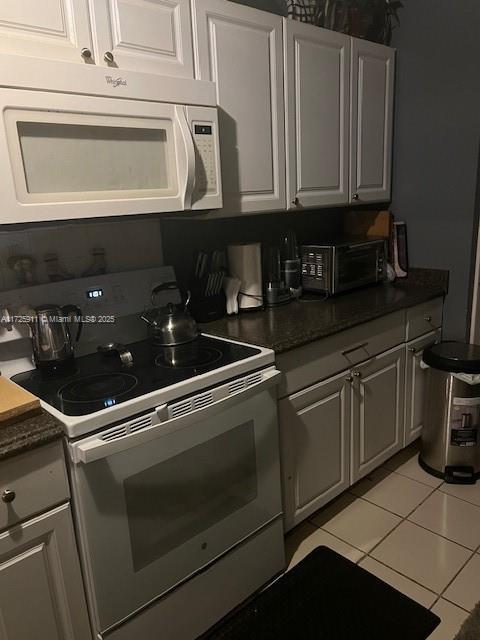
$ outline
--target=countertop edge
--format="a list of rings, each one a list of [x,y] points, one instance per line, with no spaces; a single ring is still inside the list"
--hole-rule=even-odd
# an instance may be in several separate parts
[[[413,300],[401,307],[392,304],[390,309],[387,305],[381,312],[373,313],[369,316],[363,318],[359,321],[354,321],[350,324],[344,324],[341,328],[331,331],[314,333],[305,340],[299,340],[298,344],[289,343],[285,345],[280,342],[268,347],[274,350],[276,355],[288,352],[306,345],[317,340],[329,337],[348,330],[384,316],[403,310],[407,309],[440,297],[445,297],[445,291],[432,292],[429,296],[419,296],[417,301]]]
[[[64,433],[63,428],[60,422],[46,411],[42,410],[40,414],[26,418],[4,426],[0,425],[0,461],[8,459],[35,449],[55,441],[61,439]]]
[[[345,301],[349,294],[336,298],[331,298],[330,303],[335,305],[336,301],[344,308],[339,320],[330,324],[312,320],[311,314],[307,319],[303,318],[302,330],[297,338],[293,333],[283,310],[291,305],[260,311],[256,311],[251,314],[239,315],[200,325],[202,332],[221,338],[234,340],[273,350],[277,356],[330,336],[337,334],[393,313],[411,308],[438,298],[444,298],[448,292],[448,272],[439,270],[417,269],[408,279],[396,281],[393,285],[384,285],[405,292],[405,297],[397,299],[386,291],[384,300],[376,301],[370,309],[367,305],[362,305],[360,311],[354,302],[351,317],[345,311]],[[257,320],[260,328],[250,327],[252,318]],[[265,326],[270,318],[273,323],[271,328]],[[365,290],[366,295],[372,294],[373,289]],[[356,292],[356,303],[360,292]],[[287,329],[282,328],[287,324]]]

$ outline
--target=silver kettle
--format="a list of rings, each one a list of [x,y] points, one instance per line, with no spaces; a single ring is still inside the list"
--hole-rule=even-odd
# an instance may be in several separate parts
[[[52,373],[59,373],[69,367],[73,366],[74,350],[74,342],[78,342],[82,328],[81,312],[80,308],[74,305],[68,305],[61,307],[54,305],[44,305],[34,309],[32,319],[30,323],[34,362],[39,369],[47,370]],[[71,334],[70,325],[74,320],[78,327],[74,340]]]
[[[198,335],[198,328],[195,321],[188,311],[188,307],[190,300],[190,293],[188,293],[185,303],[178,305],[170,303],[162,307],[155,306],[157,293],[167,290],[178,290],[178,284],[175,282],[168,282],[157,286],[152,290],[151,297],[151,301],[153,308],[145,312],[141,315],[141,319],[149,325],[149,333],[154,343],[159,346],[174,346],[184,344],[193,341]]]

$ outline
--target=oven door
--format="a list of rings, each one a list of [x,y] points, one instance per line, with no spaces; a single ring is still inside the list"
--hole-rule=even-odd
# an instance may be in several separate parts
[[[247,537],[281,514],[281,502],[275,384],[280,374],[274,369],[267,369],[255,383],[219,400],[204,406],[206,393],[184,399],[175,406],[174,415],[180,413],[179,417],[169,418],[165,406],[158,408],[155,413],[137,417],[125,425],[119,425],[70,445],[72,481],[75,514],[89,597],[97,631],[104,632],[117,624],[203,568]]]
[[[364,243],[338,247],[335,248],[334,269],[334,293],[338,293],[377,282],[383,278],[383,266],[379,264],[380,244]]]

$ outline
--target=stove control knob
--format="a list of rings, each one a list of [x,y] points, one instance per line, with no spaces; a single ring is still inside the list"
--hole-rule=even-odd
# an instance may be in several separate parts
[[[12,490],[8,489],[5,489],[2,494],[1,497],[2,501],[7,504],[11,503],[15,500],[16,496],[16,492]]]
[[[133,366],[133,357],[131,352],[128,348],[123,345],[119,343],[112,342],[101,346],[97,347],[97,351],[104,354],[118,354],[122,365],[125,368],[129,368]]]

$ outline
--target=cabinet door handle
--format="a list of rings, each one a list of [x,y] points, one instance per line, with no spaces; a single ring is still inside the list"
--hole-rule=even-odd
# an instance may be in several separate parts
[[[411,346],[408,350],[413,356],[417,358],[422,356],[423,354],[423,348],[421,349],[416,349],[412,347]]]
[[[92,57],[92,53],[90,49],[86,47],[85,47],[81,49],[81,56],[86,60],[90,60]]]
[[[424,317],[424,319],[426,322],[431,323],[432,321],[432,316],[431,316],[428,315]]]
[[[357,201],[361,198],[359,198],[359,194],[358,193],[354,193],[352,197],[353,201]]]
[[[361,378],[362,375],[360,371],[355,370],[352,372],[354,377],[357,378]]]
[[[15,491],[9,489],[5,489],[2,494],[1,498],[4,503],[10,503],[14,501],[16,497],[16,495]]]
[[[345,382],[352,383],[354,379],[352,375],[350,375],[345,378]]]
[[[362,343],[353,347],[348,349],[341,352],[343,356],[345,356],[357,350],[364,349],[368,346],[368,341],[363,343]]]
[[[292,200],[292,205],[297,206],[299,205],[299,199],[300,198],[296,197]]]
[[[113,63],[114,61],[114,56],[112,52],[108,51],[104,53],[104,60],[108,63]]]

